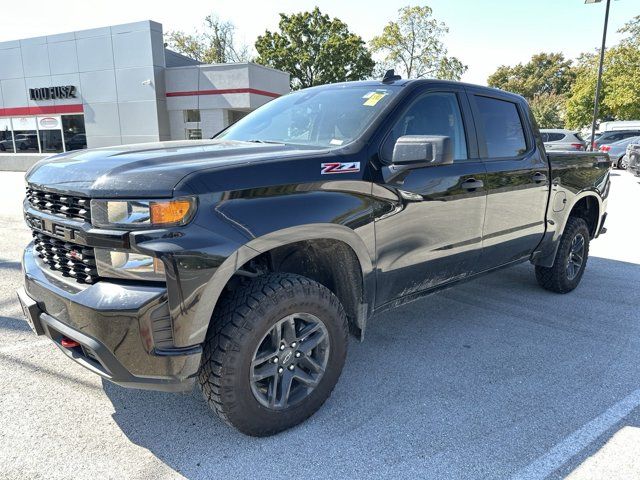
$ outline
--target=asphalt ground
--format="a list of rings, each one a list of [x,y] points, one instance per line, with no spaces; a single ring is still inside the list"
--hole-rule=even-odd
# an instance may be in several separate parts
[[[555,295],[537,287],[530,264],[496,273],[388,312],[371,321],[364,344],[352,340],[345,370],[335,392],[322,409],[304,424],[280,435],[262,439],[249,438],[224,425],[207,408],[197,390],[190,394],[168,394],[124,389],[102,380],[69,360],[48,340],[34,336],[23,319],[13,291],[21,285],[20,254],[30,235],[21,218],[22,174],[0,172],[0,423],[0,478],[265,478],[439,478],[558,478],[587,479],[640,478],[640,179],[615,170],[609,206],[608,233],[592,244],[591,257],[581,285],[569,295]]]

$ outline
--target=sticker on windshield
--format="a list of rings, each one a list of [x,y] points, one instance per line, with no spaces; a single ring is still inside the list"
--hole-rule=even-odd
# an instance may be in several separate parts
[[[330,163],[321,163],[321,174],[330,174],[351,173],[360,171],[360,162],[348,162],[344,163],[336,162]]]
[[[339,139],[332,139],[329,143],[332,145],[338,145],[338,146],[343,144],[343,140]]]
[[[375,92],[369,92],[371,93],[366,95],[362,98],[366,98],[366,101],[362,104],[365,106],[375,106],[386,94],[387,93]]]

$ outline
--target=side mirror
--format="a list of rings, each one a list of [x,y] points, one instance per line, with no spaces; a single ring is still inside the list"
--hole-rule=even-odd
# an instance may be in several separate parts
[[[453,150],[450,137],[446,136],[432,135],[407,135],[398,138],[394,147],[392,158],[392,164],[399,166],[433,166],[453,163]]]

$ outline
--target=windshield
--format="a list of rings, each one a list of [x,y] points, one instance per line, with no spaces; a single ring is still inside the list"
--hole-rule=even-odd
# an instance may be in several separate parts
[[[216,137],[232,140],[294,144],[322,147],[346,145],[359,137],[390,101],[397,91],[399,87],[347,86],[336,86],[305,90],[289,94],[272,101],[243,118]]]

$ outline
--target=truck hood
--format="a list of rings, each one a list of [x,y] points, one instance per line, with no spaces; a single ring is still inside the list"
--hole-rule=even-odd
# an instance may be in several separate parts
[[[97,198],[136,198],[171,197],[176,184],[187,175],[199,170],[221,168],[271,160],[323,154],[328,150],[309,149],[298,146],[219,140],[204,140],[200,141],[178,141],[128,145],[96,149],[76,151],[54,156],[39,162],[27,172],[26,179],[31,185],[69,194]]]

